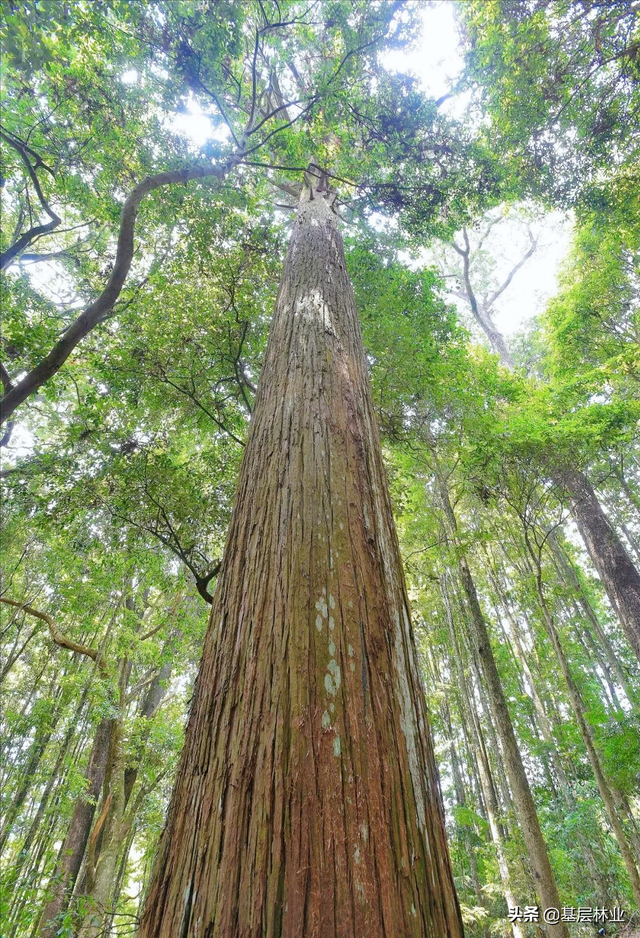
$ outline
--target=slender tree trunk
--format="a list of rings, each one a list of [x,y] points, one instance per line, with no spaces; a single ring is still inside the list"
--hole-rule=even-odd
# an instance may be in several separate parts
[[[96,803],[103,783],[109,751],[109,745],[113,721],[105,718],[98,726],[94,740],[86,774],[88,785],[85,795],[76,802],[57,866],[52,878],[53,887],[50,898],[40,918],[39,934],[40,938],[54,938],[58,933],[57,917],[66,909],[82,863],[90,833]]]
[[[466,558],[460,557],[460,570],[464,588],[469,600],[475,648],[488,691],[490,706],[501,741],[505,765],[524,838],[529,854],[536,886],[543,908],[560,908],[559,894],[540,827],[535,806],[527,778],[491,647],[487,628],[479,604]],[[561,922],[554,925],[546,925],[549,935],[566,937],[569,933]]]
[[[11,649],[7,652],[5,652],[6,656],[0,675],[0,685],[3,685],[5,679],[15,663],[24,652],[27,646],[33,638],[40,630],[40,625],[38,625],[29,632],[26,627],[18,629]],[[22,638],[23,632],[27,632],[27,636],[20,645],[19,643]]]
[[[614,474],[620,485],[628,500],[640,515],[640,498],[637,492],[629,485],[621,468],[614,469]]]
[[[166,695],[167,686],[172,674],[172,664],[169,660],[160,669],[148,688],[139,708],[138,715],[148,721],[152,719]],[[138,763],[132,766],[126,766],[124,774],[124,808],[126,808],[138,776]],[[177,630],[168,640],[163,650],[163,655],[174,647],[181,637],[181,633]]]
[[[575,682],[557,631],[552,613],[544,595],[541,566],[533,548],[527,538],[527,545],[536,566],[536,590],[546,629],[553,647],[565,680],[572,709],[589,758],[600,794],[628,873],[635,901],[640,907],[640,874],[631,850],[623,827],[615,807],[614,797],[602,769],[590,726],[587,722],[584,704],[578,687]]]
[[[561,908],[560,898],[529,785],[489,639],[488,629],[480,606],[474,582],[458,536],[457,523],[450,501],[446,482],[441,473],[434,448],[431,448],[435,463],[436,480],[449,535],[455,546],[460,577],[470,613],[470,624],[473,650],[480,666],[489,697],[489,703],[499,736],[506,770],[531,864],[536,887],[543,909]],[[563,922],[545,925],[550,938],[568,938],[568,930]]]
[[[636,863],[640,863],[640,832],[638,829],[638,822],[632,811],[626,795],[614,786],[610,785],[611,792],[615,803],[617,812],[619,817],[626,820],[627,824],[628,839],[633,847],[633,854],[636,859]]]
[[[112,914],[114,892],[117,880],[118,860],[123,842],[128,838],[140,802],[137,798],[128,805],[138,776],[138,765],[127,766],[121,722],[113,725],[110,752],[103,788],[104,793],[103,812],[96,824],[101,826],[99,832],[95,827],[90,839],[85,862],[85,877],[81,891],[87,900],[87,911],[79,932],[79,938],[97,938],[104,934],[105,926]],[[171,663],[167,662],[159,670],[147,689],[138,709],[138,716],[146,720],[146,732],[150,731],[147,723],[154,715],[166,693],[166,684],[170,677],[172,669]],[[123,662],[122,685],[123,696],[130,672],[128,663]],[[173,635],[165,646],[163,653],[170,650],[178,635]]]
[[[12,829],[33,786],[34,779],[53,733],[61,708],[61,692],[59,686],[55,695],[52,710],[48,717],[47,723],[38,727],[28,753],[26,764],[22,772],[22,779],[9,807],[6,813],[0,834],[0,852],[3,852],[11,833]]]
[[[571,498],[572,510],[578,528],[611,603],[619,618],[624,632],[636,656],[640,659],[640,573],[633,563],[605,514],[590,483],[583,473],[573,470],[566,470],[557,474],[558,481]]]
[[[493,607],[494,615],[499,628],[499,636],[498,641],[510,651],[511,669],[517,676],[520,696],[529,698],[530,706],[526,709],[532,735],[537,741],[535,753],[542,764],[549,789],[554,800],[560,796],[552,766],[553,759],[548,748],[540,744],[547,742],[544,729],[541,725],[540,716],[536,706],[535,701],[521,672],[523,670],[515,651],[512,635],[505,627],[501,613],[496,603]]]
[[[561,794],[568,811],[575,811],[576,802],[555,741],[553,728],[539,693],[520,640],[517,624],[507,598],[502,591],[497,581],[494,577],[494,583],[501,594],[503,605],[506,611],[510,636],[521,668],[526,676],[540,725],[542,736],[547,747]],[[607,891],[608,887],[598,868],[597,860],[589,840],[578,830],[576,836],[587,865],[591,881],[599,906],[610,906],[610,898]]]
[[[450,709],[447,699],[443,698],[440,704],[440,711],[445,736],[449,747],[450,761],[455,793],[456,805],[459,809],[465,809],[467,805],[466,787],[456,745]],[[476,902],[481,906],[486,906],[486,900],[482,890],[479,878],[476,851],[472,830],[466,820],[456,819],[457,838],[464,847],[464,853]],[[425,672],[429,681],[437,685],[442,686],[439,667],[432,654],[426,654],[425,659]],[[484,928],[482,933],[488,935],[488,929]]]
[[[459,836],[464,845],[469,869],[469,875],[477,901],[481,906],[485,904],[479,880],[476,852],[471,836],[472,832],[466,820],[459,831]],[[447,706],[442,718],[445,719],[449,736],[449,745],[457,808],[463,809],[467,807],[466,794],[461,772],[450,719]]]
[[[572,586],[578,602],[593,630],[606,656],[609,667],[615,674],[618,684],[624,691],[629,701],[638,706],[638,693],[630,684],[629,677],[613,647],[588,598],[574,566],[571,560],[553,535],[549,539],[550,548],[567,582]]]
[[[504,761],[502,749],[496,730],[492,713],[487,697],[476,652],[473,645],[472,630],[468,624],[469,616],[469,610],[457,588],[458,576],[454,581],[457,600],[463,622],[467,624],[463,638],[472,676],[471,683],[473,690],[472,695],[476,695],[480,702],[482,712],[484,716],[484,723],[489,744],[488,751],[495,754],[492,771],[496,784],[496,789],[502,804],[502,815],[509,814],[515,819],[517,814],[504,767]],[[473,696],[475,711],[477,712],[476,696]]]
[[[576,639],[586,654],[587,658],[598,664],[600,671],[596,668],[591,669],[594,676],[600,687],[599,696],[603,703],[618,720],[624,719],[624,712],[614,684],[612,679],[611,670],[607,661],[581,614],[580,608],[575,600],[570,601],[562,596],[560,603],[564,610],[566,618],[572,622],[572,630]]]
[[[5,883],[5,888],[14,894],[13,904],[17,918],[20,905],[24,905],[24,900],[15,897],[23,895],[30,882],[34,881],[31,850],[47,822],[47,809],[51,795],[55,790],[53,810],[48,813],[55,818],[55,801],[59,798],[59,794],[65,783],[67,773],[64,767],[65,759],[69,757],[73,748],[71,744],[74,734],[82,735],[84,724],[81,718],[85,707],[90,684],[87,682],[75,711],[71,714],[65,736],[60,745],[56,760],[51,770],[45,787],[41,795],[36,813],[30,823],[13,868]]]
[[[111,732],[109,752],[103,785],[103,795],[100,812],[92,830],[85,854],[85,876],[81,891],[87,902],[87,910],[78,933],[80,938],[93,938],[101,932],[111,890],[114,885],[119,847],[127,832],[122,829],[122,820],[124,797],[124,751],[122,735],[123,730],[122,719],[114,720]],[[123,661],[121,665],[122,690],[126,685],[128,674],[128,662]]]
[[[140,938],[249,938],[360,936],[462,936],[462,927],[446,844],[442,807],[401,564],[355,306],[335,217],[324,177],[303,197],[294,225],[242,467],[234,511],[193,702],[181,764],[141,926]]]
[[[124,847],[122,850],[111,898],[111,905],[103,925],[103,934],[111,936],[119,898],[123,887],[128,869],[128,865],[129,857],[135,836],[135,827],[128,834]]]
[[[636,561],[640,561],[640,544],[625,522],[620,517],[619,511],[616,515],[616,523],[623,534],[629,546],[635,555]]]
[[[4,849],[22,807],[28,796],[34,781],[34,777],[47,746],[53,734],[53,726],[43,728],[39,728],[30,749],[27,763],[23,772],[23,778],[10,806],[6,814],[3,828],[0,834],[0,852]]]
[[[504,897],[508,907],[515,908],[518,904],[511,883],[510,873],[506,855],[505,842],[506,838],[503,826],[500,822],[500,813],[498,797],[482,732],[477,714],[472,704],[462,661],[461,651],[456,632],[447,591],[446,575],[441,588],[451,642],[451,656],[457,676],[460,695],[460,707],[470,728],[482,795],[491,837],[494,845]],[[524,938],[524,931],[517,920],[510,924],[513,938]]]

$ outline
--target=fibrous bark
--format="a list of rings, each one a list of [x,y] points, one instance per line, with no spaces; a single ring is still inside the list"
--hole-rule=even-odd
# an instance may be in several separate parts
[[[214,602],[177,780],[140,930],[140,938],[246,938],[361,936],[459,938],[462,928],[446,845],[441,801],[408,610],[408,602],[374,416],[358,320],[331,198],[322,176],[305,193],[295,220],[240,477],[234,513]]]

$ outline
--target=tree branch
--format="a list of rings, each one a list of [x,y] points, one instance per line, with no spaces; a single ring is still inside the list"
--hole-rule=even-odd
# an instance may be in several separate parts
[[[115,262],[111,275],[102,293],[79,315],[52,349],[33,369],[4,396],[1,402],[0,423],[9,418],[18,406],[36,391],[57,372],[78,344],[111,310],[119,296],[129,271],[133,256],[135,222],[139,205],[146,195],[163,186],[188,182],[192,180],[213,177],[222,178],[240,161],[242,154],[238,153],[222,164],[208,167],[198,166],[159,173],[148,177],[135,187],[123,204]]]
[[[4,603],[16,608],[45,622],[48,626],[53,641],[59,646],[74,652],[85,655],[95,661],[97,666],[105,673],[107,666],[103,655],[98,651],[86,645],[75,642],[65,636],[60,632],[51,616],[26,604],[4,597],[0,597],[0,602]]]
[[[252,95],[249,118],[247,124],[245,132],[250,132],[255,112],[255,108],[257,99],[257,73],[256,69],[258,50],[259,52],[260,30],[256,30],[251,72],[252,80]]]
[[[28,155],[27,151],[34,153],[30,148],[27,148],[16,138],[0,129],[0,136],[5,142],[19,153],[25,165],[42,207],[51,220],[47,223],[34,226],[17,239],[9,248],[0,255],[0,270],[4,270],[18,254],[38,237],[51,231],[61,223],[61,218],[51,208],[42,191],[37,175]],[[36,166],[41,165],[49,169],[39,157],[37,157]]]
[[[158,380],[169,385],[179,392],[183,394],[190,400],[224,432],[237,443],[243,447],[245,446],[245,442],[228,429],[222,421],[221,421],[203,405],[195,395],[187,389],[177,384],[167,377],[166,373],[163,372],[156,376]]]
[[[496,301],[508,287],[512,281],[515,275],[532,255],[535,251],[537,247],[537,241],[534,237],[530,229],[528,229],[528,233],[530,241],[530,247],[517,264],[512,269],[503,283],[495,292],[486,304],[486,308],[490,309]]]
[[[213,595],[208,590],[208,585],[211,579],[219,574],[222,564],[222,560],[219,560],[207,575],[196,579],[196,587],[199,593],[207,603],[212,604],[213,600]]]
[[[111,516],[153,536],[179,559],[187,568],[193,577],[198,592],[207,603],[211,604],[213,598],[207,588],[208,584],[213,577],[217,575],[221,567],[222,560],[216,562],[208,574],[200,575],[187,553],[180,544],[172,527],[169,524],[169,529],[175,542],[156,529],[138,522],[127,516],[116,511],[105,503],[105,507]],[[147,489],[146,494],[156,506],[166,519],[166,514],[157,501],[152,498]],[[141,637],[141,641],[151,636],[156,630],[152,630]]]
[[[471,249],[466,226],[463,230],[464,248],[462,248],[452,239],[452,245],[455,251],[462,257],[464,286],[473,317],[484,332],[492,348],[499,356],[504,365],[513,370],[514,362],[501,334],[494,324],[489,311],[490,303],[481,309],[476,298],[471,279]],[[505,289],[518,268],[518,265],[513,271],[501,289]],[[525,257],[519,266],[526,261]]]

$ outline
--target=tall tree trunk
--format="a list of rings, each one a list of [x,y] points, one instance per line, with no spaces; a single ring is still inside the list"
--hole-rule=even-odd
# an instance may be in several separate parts
[[[82,863],[90,833],[96,803],[102,787],[107,763],[113,720],[105,719],[100,722],[96,731],[86,775],[88,786],[86,792],[76,802],[70,823],[60,855],[60,859],[52,879],[53,886],[51,896],[40,918],[39,938],[54,938],[58,933],[59,925],[55,920],[66,909]]]
[[[111,738],[111,746],[103,787],[103,810],[91,836],[85,862],[85,878],[80,891],[87,901],[87,910],[79,932],[79,938],[98,938],[105,933],[105,925],[113,915],[113,896],[117,880],[118,860],[122,846],[129,836],[140,801],[139,797],[128,805],[138,776],[138,764],[127,765],[121,722],[114,722]],[[138,709],[138,716],[145,720],[141,736],[144,743],[149,732],[149,722],[159,707],[166,693],[166,684],[172,673],[172,662],[166,662],[159,670],[148,687]],[[180,634],[177,630],[163,647],[163,655],[170,651]],[[123,664],[122,690],[123,694],[129,674],[129,667]]]
[[[490,707],[499,736],[506,770],[533,873],[536,889],[543,909],[561,908],[558,890],[519,749],[510,715],[491,646],[487,626],[479,602],[474,582],[458,535],[457,522],[452,508],[446,483],[439,466],[434,446],[432,446],[437,487],[442,505],[448,534],[455,548],[460,578],[469,609],[469,620],[473,650],[481,669],[488,694]],[[568,930],[563,922],[545,925],[547,932],[551,938],[568,938]]]
[[[507,617],[508,629],[519,664],[526,677],[537,714],[542,736],[547,748],[554,772],[558,782],[560,793],[569,812],[575,811],[576,803],[570,782],[564,768],[561,755],[555,743],[554,730],[539,692],[528,662],[527,656],[521,642],[518,626],[508,599],[502,590],[497,577],[491,574],[492,579],[501,598]],[[589,839],[578,829],[575,834],[585,860],[597,902],[601,906],[611,905],[611,898],[607,892],[607,885],[598,868],[596,857]]]
[[[612,605],[619,617],[622,628],[636,656],[640,659],[640,573],[633,563],[605,514],[590,483],[583,473],[572,469],[558,474],[557,479],[571,497],[572,511],[578,528]]]
[[[461,649],[457,636],[447,589],[447,579],[446,574],[441,583],[441,592],[443,599],[451,643],[451,658],[457,677],[461,712],[470,728],[478,770],[480,786],[490,833],[494,845],[504,896],[508,907],[515,908],[518,904],[512,886],[505,846],[505,831],[501,823],[498,796],[492,775],[490,764],[478,716],[472,704],[462,661]],[[516,919],[510,926],[514,938],[524,938],[524,930]]]
[[[615,674],[616,680],[631,703],[638,707],[638,692],[629,679],[629,675],[623,666],[611,643],[611,641],[589,601],[572,561],[563,550],[556,537],[552,535],[549,539],[549,543],[552,553],[566,580],[573,589],[580,607],[583,611],[587,621],[591,626],[599,643],[605,654],[609,667]]]
[[[359,936],[463,936],[447,848],[442,807],[401,564],[357,316],[331,196],[323,174],[303,195],[293,229],[241,472],[234,511],[197,682],[180,768],[139,934],[141,938],[249,938]]]
[[[566,683],[571,705],[603,803],[626,867],[635,901],[640,907],[640,873],[615,806],[614,796],[602,769],[591,729],[587,721],[585,707],[578,687],[574,679],[556,628],[554,619],[544,594],[540,559],[525,532],[526,543],[536,567],[536,591],[547,633],[551,642]]]

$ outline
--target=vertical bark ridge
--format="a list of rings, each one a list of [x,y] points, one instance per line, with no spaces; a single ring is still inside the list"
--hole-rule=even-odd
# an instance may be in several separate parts
[[[462,928],[446,845],[442,806],[408,609],[408,602],[372,403],[358,319],[330,195],[322,183],[303,198],[293,229],[239,481],[234,513],[213,606],[181,764],[140,932],[142,938],[280,936],[461,938]]]

